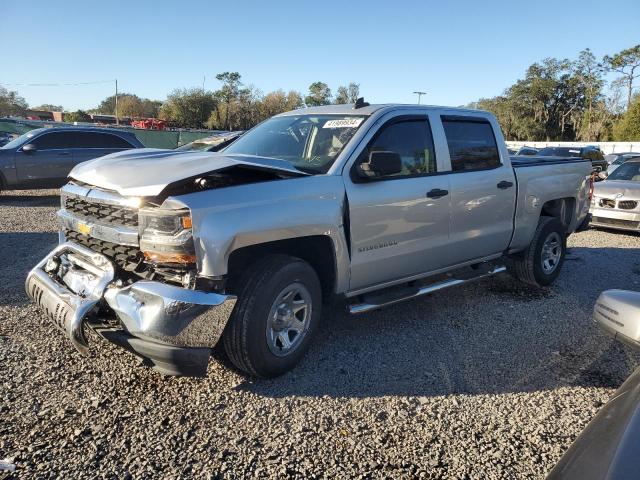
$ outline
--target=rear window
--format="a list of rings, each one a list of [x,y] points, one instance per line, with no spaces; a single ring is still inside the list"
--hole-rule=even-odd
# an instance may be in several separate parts
[[[452,171],[478,170],[499,167],[501,163],[494,133],[491,125],[488,121],[474,117],[456,117],[442,116],[442,120],[451,160]]]
[[[114,134],[97,132],[77,132],[76,148],[94,148],[117,149],[123,149],[131,148],[132,145],[120,137]]]

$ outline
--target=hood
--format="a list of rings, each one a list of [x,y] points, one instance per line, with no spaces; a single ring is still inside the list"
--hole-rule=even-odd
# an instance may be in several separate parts
[[[594,188],[594,195],[596,196],[610,198],[620,198],[636,200],[640,200],[640,182],[634,181],[611,180],[611,181],[606,180],[604,181],[595,183]]]
[[[111,154],[79,164],[69,174],[70,178],[92,185],[117,192],[124,196],[157,196],[168,186],[181,180],[238,166],[258,170],[264,170],[289,176],[305,176],[309,174],[296,169],[285,161],[271,158],[247,155],[227,155],[211,152],[185,152],[170,150],[145,148],[128,150]]]

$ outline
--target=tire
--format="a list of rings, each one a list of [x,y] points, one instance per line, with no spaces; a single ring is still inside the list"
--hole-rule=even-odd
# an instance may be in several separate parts
[[[321,315],[322,294],[320,281],[315,271],[307,262],[294,257],[283,255],[271,255],[247,268],[246,273],[231,287],[238,297],[236,305],[223,334],[223,347],[229,359],[236,368],[252,376],[267,378],[278,376],[294,368],[306,352]],[[303,303],[309,306],[300,307]],[[287,340],[291,346],[286,346]]]
[[[554,282],[561,270],[564,262],[566,250],[566,231],[564,225],[555,217],[542,216],[539,221],[531,243],[524,252],[514,259],[511,268],[511,273],[522,282],[539,287],[547,286]],[[546,243],[552,253],[543,257],[543,249]],[[545,264],[543,263],[545,259],[549,261]],[[551,261],[552,257],[557,259]],[[557,250],[553,248],[555,244]]]

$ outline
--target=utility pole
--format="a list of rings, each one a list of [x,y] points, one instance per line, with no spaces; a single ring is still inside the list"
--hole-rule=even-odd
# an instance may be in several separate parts
[[[203,75],[202,89],[204,93],[205,85],[206,75],[204,77]]]
[[[118,110],[118,82],[116,78],[115,80],[115,111],[116,121],[116,125],[119,125]]]
[[[421,98],[422,95],[426,95],[426,92],[420,91],[414,91],[413,93],[418,95],[418,102],[416,103],[420,104]]]

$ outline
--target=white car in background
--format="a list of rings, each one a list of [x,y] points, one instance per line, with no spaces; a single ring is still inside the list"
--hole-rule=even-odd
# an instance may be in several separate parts
[[[628,160],[636,157],[640,157],[640,152],[623,152],[621,153],[616,153],[605,155],[605,159],[609,165],[607,169],[607,175],[610,175],[615,169]]]
[[[591,225],[623,230],[634,231],[640,231],[640,158],[625,161],[620,165],[608,176],[606,180],[595,184],[590,211],[592,216]]]

